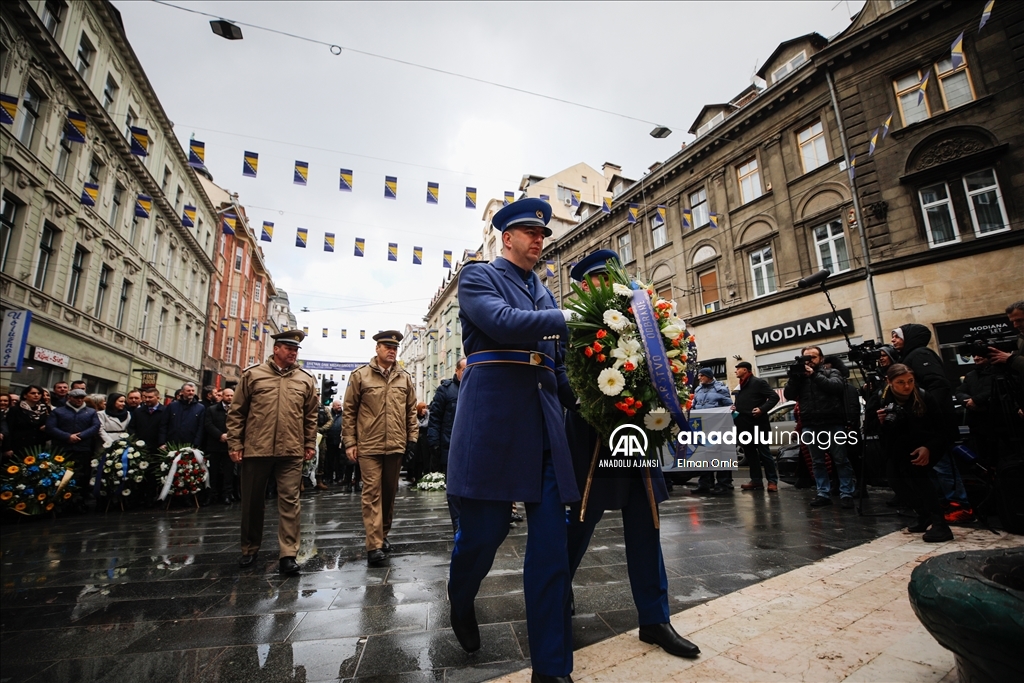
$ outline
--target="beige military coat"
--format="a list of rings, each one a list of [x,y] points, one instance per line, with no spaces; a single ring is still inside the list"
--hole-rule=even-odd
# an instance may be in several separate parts
[[[395,364],[386,379],[374,356],[368,365],[360,367],[350,375],[344,399],[342,431],[344,447],[358,446],[360,455],[380,455],[406,452],[406,442],[418,440],[418,426],[415,389],[411,376]]]
[[[315,449],[318,406],[316,394],[316,382],[313,376],[296,365],[281,372],[269,357],[266,362],[244,369],[226,418],[229,451],[243,451],[243,457],[292,456],[303,457],[306,448]]]

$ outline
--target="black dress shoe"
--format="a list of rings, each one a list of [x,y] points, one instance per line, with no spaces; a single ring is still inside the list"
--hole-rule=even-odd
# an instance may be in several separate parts
[[[300,574],[300,567],[294,557],[285,557],[280,559],[279,564],[279,570],[281,574],[292,576]]]
[[[538,673],[534,671],[531,675],[531,683],[573,683],[570,675],[562,676],[550,676]]]
[[[385,538],[383,542],[382,549],[384,553],[388,553],[392,551],[392,547],[389,541]]]
[[[510,522],[513,523],[518,523],[523,521],[523,516],[517,512],[511,513]]]
[[[475,610],[471,609],[469,615],[463,617],[459,617],[453,609],[450,615],[450,619],[451,627],[459,643],[467,653],[472,653],[478,651],[481,646],[479,630],[475,614]]]
[[[639,637],[642,642],[657,645],[671,655],[690,658],[700,655],[699,647],[679,635],[669,623],[640,626]]]
[[[384,562],[386,558],[384,551],[381,549],[377,549],[367,552],[367,559],[368,565],[373,566]]]
[[[913,533],[921,533],[927,531],[930,524],[930,519],[926,517],[919,517],[916,523],[907,527],[908,532]]]
[[[239,561],[239,567],[243,568],[247,568],[252,566],[255,562],[257,557],[257,552],[252,554],[243,554]]]

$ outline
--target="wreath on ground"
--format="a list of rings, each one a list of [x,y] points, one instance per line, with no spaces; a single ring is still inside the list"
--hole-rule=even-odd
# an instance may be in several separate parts
[[[77,484],[74,478],[74,463],[58,450],[36,446],[7,460],[0,475],[0,504],[6,508],[27,516],[59,511],[72,497]]]
[[[145,489],[147,480],[154,480],[160,468],[159,458],[154,457],[146,452],[144,441],[127,438],[122,438],[114,441],[101,452],[99,457],[91,461],[92,473],[89,484],[97,498],[104,497],[109,501],[127,499],[134,495],[138,499]]]
[[[186,496],[195,495],[208,485],[209,475],[205,457],[201,450],[187,445],[170,445],[164,457],[168,466],[167,472],[163,482],[163,487],[159,496],[159,500],[165,500],[168,495],[177,496]]]
[[[445,474],[440,472],[433,472],[425,475],[418,480],[415,487],[417,490],[428,491],[446,490],[446,485]]]

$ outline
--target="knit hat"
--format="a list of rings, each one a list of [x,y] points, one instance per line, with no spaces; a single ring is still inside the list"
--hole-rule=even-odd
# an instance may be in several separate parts
[[[703,375],[708,377],[714,380],[714,373],[712,369],[705,367],[698,370],[698,376]]]

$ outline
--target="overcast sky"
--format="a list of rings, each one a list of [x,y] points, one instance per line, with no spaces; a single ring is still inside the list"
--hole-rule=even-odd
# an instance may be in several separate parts
[[[692,138],[687,132],[703,104],[727,101],[749,85],[752,74],[782,41],[814,31],[829,37],[844,29],[862,1],[611,3],[179,2],[182,6],[351,48],[471,76],[667,125],[674,133],[663,141],[650,138],[651,125],[347,51],[332,56],[330,48],[246,27],[242,41],[227,41],[211,33],[209,18],[149,2],[116,0],[127,34],[183,145],[192,137],[206,142],[206,162],[217,184],[238,194],[257,230],[264,219],[275,222],[274,242],[263,246],[276,285],[287,291],[300,325],[311,328],[301,356],[326,360],[364,361],[373,353],[372,333],[420,322],[443,279],[442,250],[459,255],[482,244],[482,211],[488,199],[517,188],[523,174],[548,176],[583,160],[598,169],[605,160],[621,165],[627,177],[639,178],[653,162],[666,159]],[[241,176],[243,150],[260,153],[258,179]],[[309,182],[305,188],[292,183],[294,161],[309,162]],[[338,192],[338,174],[341,167],[354,170],[354,193]],[[384,175],[398,176],[398,200],[384,199]],[[428,181],[440,183],[440,205],[425,203]],[[478,210],[464,208],[465,186],[478,188]],[[309,229],[308,248],[294,248],[296,227]],[[324,232],[336,233],[336,253],[323,252]],[[387,242],[399,243],[399,262],[386,261]],[[366,238],[366,257],[353,257],[354,238]],[[412,265],[412,247],[424,248],[424,265]],[[358,341],[358,329],[367,329],[367,341]]]

